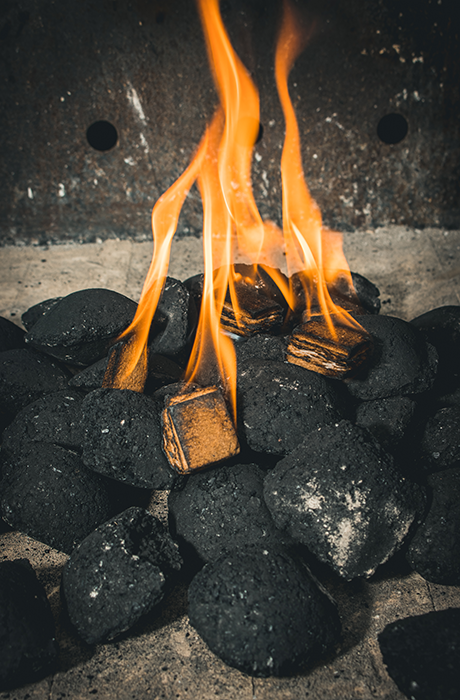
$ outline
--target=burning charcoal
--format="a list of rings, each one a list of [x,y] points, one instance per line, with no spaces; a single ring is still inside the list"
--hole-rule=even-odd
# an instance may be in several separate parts
[[[82,426],[84,430],[83,447],[83,460],[87,467],[112,479],[146,489],[170,489],[176,479],[176,474],[170,467],[162,450],[161,403],[140,393],[128,390],[110,389],[99,389],[88,394],[82,402]]]
[[[344,275],[337,278],[329,289],[332,298],[335,303],[348,309],[350,305],[350,312],[356,312],[356,302],[358,302],[358,308],[361,307],[361,311],[368,314],[379,314],[381,305],[379,289],[370,281],[359,273],[351,272],[351,276],[354,289],[350,289],[347,279]]]
[[[296,672],[328,653],[339,642],[340,624],[335,605],[317,586],[304,568],[285,553],[249,549],[245,551],[238,551],[207,564],[194,578],[189,588],[189,615],[191,623],[212,651],[227,664],[255,677],[279,676]]]
[[[25,312],[22,314],[21,319],[25,329],[29,331],[41,317],[45,315],[48,311],[60,301],[61,301],[62,297],[58,297],[46,300],[45,300],[31,307]]]
[[[424,340],[420,332],[409,323],[397,318],[386,316],[361,316],[360,323],[372,337],[374,342],[374,352],[357,376],[346,380],[349,392],[353,397],[364,400],[369,400],[394,396],[404,396],[421,393],[431,388],[435,378],[438,363],[436,349]]]
[[[389,674],[400,690],[409,698],[416,700],[458,700],[459,692],[460,626],[460,608],[450,608],[445,610],[430,612],[423,615],[404,618],[387,625],[378,637],[381,653]]]
[[[219,558],[222,554],[247,545],[258,544],[263,548],[271,544],[281,542],[285,539],[275,526],[263,498],[263,485],[264,471],[254,464],[242,464],[233,466],[225,466],[199,473],[190,478],[182,490],[171,492],[169,496],[169,512],[172,522],[172,531],[185,545],[186,550],[192,549],[192,553],[199,556],[202,561],[207,562]]]
[[[283,336],[275,336],[259,334],[247,338],[241,342],[235,343],[235,348],[238,365],[243,367],[251,358],[267,360],[273,360],[283,362],[285,358],[287,343],[287,338]]]
[[[356,374],[357,370],[368,358],[372,352],[372,341],[368,334],[358,329],[336,324],[335,328],[337,337],[333,337],[324,318],[312,318],[308,322],[297,327],[290,337],[286,354],[286,361],[330,377],[342,378]]]
[[[460,467],[432,474],[428,478],[428,484],[433,490],[433,498],[429,512],[424,522],[418,529],[410,545],[407,555],[407,559],[412,568],[424,578],[429,581],[439,584],[450,585],[460,585]]]
[[[17,349],[0,353],[0,430],[10,423],[21,409],[43,396],[67,388],[68,374],[46,356],[29,349]]]
[[[450,406],[437,411],[435,415],[428,420],[423,433],[420,445],[421,462],[425,470],[429,473],[446,469],[460,464],[460,406]]]
[[[112,639],[132,627],[139,618],[150,611],[163,599],[169,583],[181,568],[182,562],[178,548],[161,522],[142,508],[130,508],[96,529],[73,551],[63,571],[62,590],[70,620],[83,640],[90,645]]]
[[[67,389],[41,398],[21,410],[12,423],[4,432],[2,438],[2,448],[10,452],[17,452],[21,445],[33,442],[39,442],[56,444],[70,449],[81,450],[83,432],[80,424],[82,395],[75,391]]]
[[[106,488],[98,476],[86,468],[77,454],[58,446],[36,443],[31,443],[28,448],[24,447],[20,453],[14,455],[4,463],[1,490],[2,495],[1,506],[3,517],[10,526],[36,539],[57,549],[68,553],[98,525],[109,517],[109,500]]]
[[[163,426],[163,448],[170,464],[179,473],[185,474],[232,457],[239,453],[239,445],[235,430],[222,394],[216,386],[196,389],[192,392],[172,397],[165,402],[165,409],[162,416]]]
[[[413,426],[416,407],[416,403],[408,397],[392,397],[388,398],[362,402],[357,408],[355,425],[368,429],[385,449],[391,452],[398,448]]]
[[[27,559],[0,562],[0,686],[2,690],[24,684],[42,678],[54,670],[58,660],[58,647],[55,637],[55,628],[50,606],[44,589]]]
[[[412,524],[424,506],[424,500],[419,487],[412,485],[399,474],[390,455],[385,452],[370,433],[345,421],[313,430],[297,449],[278,463],[265,479],[264,496],[275,523],[281,528],[285,528],[294,539],[306,545],[317,558],[331,566],[339,575],[348,580],[361,576],[368,577],[400,547]]]
[[[155,317],[152,325],[151,336],[149,340],[149,348],[152,353],[174,357],[180,354],[186,347],[190,333],[196,319],[196,312],[193,300],[189,292],[182,282],[171,277],[167,277]]]
[[[452,390],[452,384],[458,385],[460,381],[459,361],[460,353],[460,306],[453,305],[436,308],[412,320],[411,323],[418,328],[428,342],[436,348],[439,356],[439,370],[437,380],[438,388]]]
[[[347,274],[342,274],[332,283],[328,285],[328,290],[333,302],[353,315],[358,316],[365,314],[378,314],[381,306],[378,288],[361,274],[350,272],[353,286],[350,287]],[[298,301],[295,316],[303,321],[308,321],[311,312],[320,313],[320,305],[316,293],[316,287],[311,285],[309,289],[309,304],[307,304],[303,280],[306,276],[302,271],[294,274],[290,278],[294,293]]]
[[[151,394],[159,388],[163,386],[178,381],[184,371],[171,359],[154,353],[148,353],[148,375],[144,389],[144,393]],[[107,367],[108,358],[106,357],[84,369],[69,380],[69,386],[89,391],[101,388]]]
[[[55,304],[45,315],[41,316],[25,337],[26,343],[37,349],[69,364],[80,366],[88,365],[103,357],[120,333],[125,330],[132,320],[137,307],[135,302],[114,291],[106,289],[86,289],[68,295]]]
[[[320,375],[290,364],[278,362],[252,360],[238,370],[238,400],[241,429],[250,448],[258,452],[265,452],[277,454],[287,454],[295,448],[312,429],[319,425],[335,421],[341,417],[340,412],[341,401],[332,384]]]
[[[24,347],[24,337],[25,333],[24,330],[6,318],[0,317],[0,353],[9,350],[18,349]]]

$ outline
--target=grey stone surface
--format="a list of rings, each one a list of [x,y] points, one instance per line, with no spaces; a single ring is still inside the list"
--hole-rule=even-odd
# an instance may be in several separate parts
[[[8,693],[0,693],[0,700],[62,700],[65,694],[73,700],[85,700],[96,695],[102,700],[150,700],[154,699],[209,700],[217,696],[223,700],[293,700],[305,697],[312,700],[407,700],[386,673],[378,646],[377,635],[389,623],[401,617],[460,606],[459,587],[428,583],[416,573],[406,574],[389,570],[378,572],[369,580],[349,583],[333,581],[326,584],[338,603],[344,631],[344,642],[339,656],[315,667],[310,673],[283,679],[254,679],[226,666],[213,655],[191,627],[186,614],[185,592],[180,588],[170,599],[161,619],[147,621],[131,636],[116,643],[97,646],[91,651],[73,637],[63,625],[60,612],[60,575],[67,556],[18,532],[3,532],[0,536],[0,558],[11,559],[27,556],[47,591],[56,622],[61,654],[61,669],[56,675]],[[460,232],[438,229],[414,230],[399,226],[344,234],[344,247],[351,268],[366,276],[381,289],[382,313],[410,319],[441,304],[460,304]],[[137,301],[150,262],[152,243],[109,240],[83,246],[70,244],[46,248],[41,246],[2,248],[0,258],[0,314],[19,322],[21,313],[41,300],[96,286],[111,288]],[[173,241],[169,275],[181,279],[202,271],[201,241],[193,237]],[[165,519],[165,492],[154,492],[152,503],[155,513]]]

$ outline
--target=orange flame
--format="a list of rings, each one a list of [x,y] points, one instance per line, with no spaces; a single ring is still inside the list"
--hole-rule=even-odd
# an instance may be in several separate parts
[[[342,249],[340,234],[323,229],[321,212],[310,194],[304,178],[301,154],[299,130],[288,88],[288,76],[296,59],[300,54],[308,41],[309,35],[302,31],[302,22],[291,3],[285,0],[282,23],[278,39],[275,61],[275,75],[277,87],[286,123],[286,130],[281,162],[283,201],[283,230],[286,249],[286,257],[289,274],[297,270],[303,270],[302,281],[308,306],[316,298],[333,337],[336,335],[330,313],[340,316],[342,322],[356,327],[360,325],[346,312],[338,308],[332,300],[328,291],[327,282],[333,282],[339,270],[348,275],[349,287],[353,288],[351,277]],[[291,297],[294,293],[291,286],[290,293],[290,304],[292,308],[296,301]]]
[[[134,320],[121,337],[125,339],[105,377],[104,385],[142,391],[147,369],[146,348],[150,327],[161,296],[169,262],[171,244],[184,199],[193,182],[197,179],[203,202],[204,279],[201,309],[195,341],[186,371],[186,381],[208,384],[218,381],[217,370],[236,420],[236,361],[232,341],[221,330],[220,321],[225,298],[229,294],[237,323],[240,312],[235,282],[238,278],[232,265],[238,253],[252,262],[252,279],[256,279],[258,266],[262,259],[269,265],[272,256],[284,246],[289,274],[301,270],[307,306],[317,300],[334,336],[331,314],[355,326],[360,325],[332,303],[327,284],[333,282],[338,270],[348,270],[341,246],[341,235],[323,229],[321,214],[309,192],[303,176],[299,132],[287,84],[289,72],[308,39],[301,31],[292,6],[285,1],[282,24],[277,47],[275,65],[276,82],[286,122],[286,133],[281,163],[283,194],[283,235],[272,222],[263,222],[254,199],[251,183],[251,166],[252,150],[259,131],[259,99],[257,91],[247,71],[233,50],[219,11],[219,0],[197,0],[206,41],[208,54],[221,104],[210,124],[191,163],[183,174],[156,203],[152,213],[154,253]],[[289,288],[282,274],[267,268],[292,308],[296,305],[292,284]]]

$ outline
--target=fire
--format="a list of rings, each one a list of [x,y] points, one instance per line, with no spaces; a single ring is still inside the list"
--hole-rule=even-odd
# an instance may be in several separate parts
[[[120,338],[124,341],[112,355],[104,382],[105,386],[142,391],[147,369],[146,347],[151,324],[160,299],[168,268],[171,244],[183,202],[193,182],[197,180],[203,203],[204,282],[201,309],[195,341],[185,375],[187,381],[203,385],[221,382],[235,420],[236,416],[236,359],[232,341],[221,329],[221,319],[224,303],[230,299],[236,323],[240,328],[242,313],[237,283],[242,280],[233,263],[239,253],[252,262],[244,283],[256,285],[262,257],[266,264],[281,247],[285,250],[288,273],[299,272],[305,296],[306,320],[313,305],[319,308],[327,323],[331,338],[336,334],[332,318],[356,328],[360,325],[334,304],[328,291],[328,285],[348,268],[342,251],[340,235],[324,229],[320,210],[312,198],[304,179],[301,158],[299,131],[287,84],[289,72],[308,39],[301,30],[292,5],[285,2],[275,61],[275,76],[286,124],[286,133],[281,162],[283,197],[283,232],[271,222],[263,222],[252,193],[251,178],[252,151],[259,132],[259,98],[257,90],[247,71],[233,49],[221,18],[218,0],[197,0],[209,58],[220,100],[220,104],[187,170],[157,202],[152,213],[154,252],[135,318]],[[263,269],[271,274],[293,311],[299,302],[292,283],[274,269],[263,265]]]

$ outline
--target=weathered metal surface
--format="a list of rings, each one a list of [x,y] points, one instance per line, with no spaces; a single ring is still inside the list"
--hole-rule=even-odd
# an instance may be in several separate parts
[[[5,0],[0,7],[0,178],[0,239],[1,243],[150,237],[150,211],[155,201],[187,165],[217,101],[195,4],[189,0],[133,0],[127,3],[113,0],[14,0]],[[447,0],[379,0],[370,4],[364,0],[298,0],[314,29],[308,46],[291,73],[290,87],[300,124],[305,172],[308,184],[321,207],[326,224],[347,230],[391,223],[453,227],[460,223],[458,165],[460,157],[458,7]],[[228,0],[220,5],[234,44],[260,89],[263,135],[254,155],[254,189],[262,215],[281,222],[279,165],[284,125],[273,77],[274,42],[281,3],[274,0]],[[408,122],[408,135],[398,144],[383,143],[376,133],[380,119],[388,113],[400,113]],[[118,143],[105,153],[90,146],[85,135],[89,126],[100,119],[110,122],[118,132]],[[201,204],[195,187],[188,197],[179,226],[178,235],[199,235],[201,230]]]

